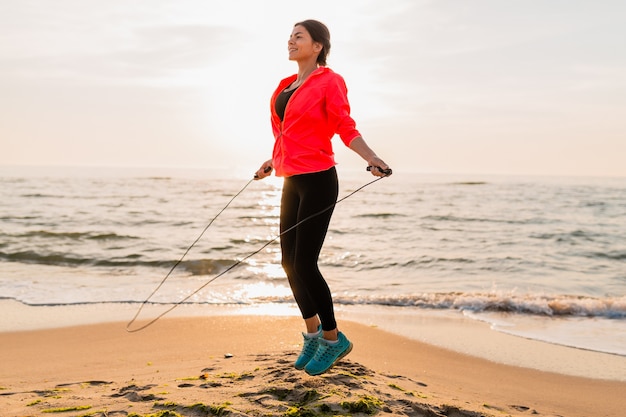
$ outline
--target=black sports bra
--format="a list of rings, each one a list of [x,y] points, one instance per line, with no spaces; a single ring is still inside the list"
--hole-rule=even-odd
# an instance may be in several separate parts
[[[295,89],[288,91],[283,90],[277,97],[275,103],[275,109],[281,121],[283,121],[284,117],[286,106],[293,93],[300,87],[296,87]]]

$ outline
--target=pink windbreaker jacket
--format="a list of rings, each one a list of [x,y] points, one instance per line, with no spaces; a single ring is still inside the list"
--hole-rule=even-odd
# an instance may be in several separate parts
[[[296,80],[297,75],[293,75],[282,80],[271,97],[271,122],[275,140],[273,152],[273,163],[276,175],[286,177],[299,174],[325,171],[335,165],[331,139],[337,133],[347,147],[353,139],[360,136],[354,120],[350,117],[350,108],[347,96],[347,88],[343,78],[326,67],[318,67],[292,95],[286,107],[283,122],[281,122],[275,110],[275,102],[279,93]]]

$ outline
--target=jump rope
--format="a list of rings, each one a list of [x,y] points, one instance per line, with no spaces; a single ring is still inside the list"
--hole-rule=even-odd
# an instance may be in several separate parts
[[[259,253],[283,235],[294,229],[303,223],[331,209],[339,203],[345,200],[370,185],[392,174],[392,169],[383,169],[379,167],[367,166],[367,172],[376,169],[384,175],[363,185],[353,191],[335,202],[329,206],[303,219],[297,223],[269,240],[258,249],[250,253],[230,266],[226,269],[206,282],[194,291],[145,324],[132,330],[131,327],[138,318],[144,307],[165,283],[172,273],[182,262],[189,252],[200,240],[213,223],[248,186],[255,180],[260,178],[256,175],[245,184],[210,221],[200,234],[186,250],[148,297],[142,302],[135,315],[126,325],[126,331],[130,333],[138,332],[145,329],[153,324],[219,278],[232,270],[251,257]],[[268,166],[264,172],[269,173],[272,168]]]

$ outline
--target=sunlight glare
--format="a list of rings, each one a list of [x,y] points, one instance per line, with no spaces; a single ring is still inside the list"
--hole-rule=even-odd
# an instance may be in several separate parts
[[[284,285],[260,282],[261,283],[247,284],[238,289],[234,293],[236,299],[245,299],[251,301],[257,299],[275,299],[279,300],[291,296],[291,289]]]

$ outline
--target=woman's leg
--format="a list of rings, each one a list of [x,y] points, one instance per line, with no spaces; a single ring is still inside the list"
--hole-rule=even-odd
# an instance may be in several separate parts
[[[281,207],[281,245],[283,256],[283,264],[295,297],[310,334],[318,328],[312,327],[321,322],[323,337],[304,334],[303,348],[295,364],[296,369],[304,369],[309,375],[318,375],[326,371],[352,350],[352,344],[343,333],[337,331],[331,292],[317,265],[318,259],[328,228],[338,193],[338,188],[336,172],[334,168],[323,173],[309,174],[288,178],[285,182]],[[299,226],[289,230],[300,222]]]
[[[307,325],[307,331],[312,333],[310,327],[316,330],[320,320],[327,339],[336,340],[336,327],[331,292],[317,265],[318,259],[327,231],[338,193],[336,170],[332,169],[324,172],[294,176],[286,179],[281,203],[281,244],[284,268],[287,274],[292,291]],[[282,234],[299,222],[309,218],[294,229]]]

